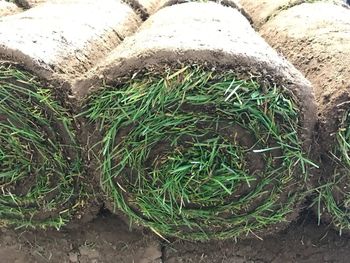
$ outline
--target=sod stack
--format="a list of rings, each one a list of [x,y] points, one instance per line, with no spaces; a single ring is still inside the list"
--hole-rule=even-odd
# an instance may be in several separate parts
[[[1,188],[0,201],[0,225],[13,225],[17,227],[60,227],[72,218],[81,216],[80,211],[88,194],[83,185],[84,174],[81,154],[77,139],[76,125],[71,113],[74,105],[67,100],[75,96],[69,84],[76,77],[83,73],[104,55],[121,42],[124,37],[134,32],[140,23],[138,16],[125,4],[116,0],[93,1],[77,0],[73,1],[52,1],[16,15],[0,18],[0,184]]]
[[[8,2],[4,0],[0,0],[0,17],[9,15],[17,13],[22,11],[21,8],[17,7],[17,5],[11,2]]]
[[[123,212],[131,221],[150,228],[157,234],[163,237],[173,236],[190,240],[238,238],[249,236],[264,236],[280,229],[297,216],[307,174],[308,161],[306,155],[316,117],[314,99],[310,85],[294,67],[282,58],[255,33],[246,19],[237,10],[214,3],[187,3],[163,8],[147,20],[135,35],[129,37],[108,56],[106,60],[93,70],[88,78],[77,83],[75,87],[86,100],[84,116],[95,129],[90,128],[89,144],[92,152],[99,161],[92,170],[99,179],[106,196],[107,206]]]
[[[319,131],[319,143],[322,149],[322,158],[323,162],[322,177],[315,202],[315,208],[321,219],[328,223],[332,222],[337,229],[348,232],[350,228],[350,197],[349,193],[350,181],[350,159],[349,155],[350,143],[350,119],[349,114],[350,106],[349,102],[350,96],[350,9],[340,5],[322,2],[302,4],[281,12],[267,23],[260,28],[261,35],[274,47],[285,55],[312,82],[317,100],[319,104],[319,116],[320,120]],[[249,1],[252,3],[257,1]]]

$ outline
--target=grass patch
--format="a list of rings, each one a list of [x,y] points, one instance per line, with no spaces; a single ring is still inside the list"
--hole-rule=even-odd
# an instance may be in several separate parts
[[[0,66],[0,187],[1,191],[0,198],[0,225],[13,225],[17,227],[52,227],[59,228],[69,220],[74,209],[79,206],[77,180],[81,172],[81,162],[73,130],[72,120],[67,113],[54,99],[49,89],[43,88],[35,77],[28,73],[1,61]]]
[[[349,181],[350,170],[350,112],[346,110],[340,123],[339,129],[336,135],[336,141],[334,149],[331,154],[331,158],[334,162],[334,168],[329,175],[328,173],[325,179],[327,182],[318,189],[318,195],[315,202],[320,209],[322,203],[324,205],[326,210],[331,218],[334,225],[341,231],[344,229],[349,230],[350,228],[350,179]],[[319,219],[323,216],[319,208],[318,215],[319,213]]]
[[[298,108],[295,98],[281,87],[273,86],[263,88],[253,80],[238,80],[232,71],[216,72],[196,66],[189,66],[176,70],[168,70],[162,74],[150,73],[138,74],[123,84],[113,87],[107,86],[89,98],[84,115],[97,127],[103,135],[103,139],[96,149],[101,157],[101,186],[115,206],[137,223],[147,226],[160,236],[174,236],[190,240],[199,240],[235,238],[246,234],[258,234],[272,226],[284,221],[297,205],[303,192],[303,184],[309,162],[304,156],[298,135],[300,122]]]

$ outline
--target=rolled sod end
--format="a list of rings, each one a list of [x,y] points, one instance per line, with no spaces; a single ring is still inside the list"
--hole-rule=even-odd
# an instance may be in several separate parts
[[[341,235],[343,233],[350,234],[350,224],[350,167],[350,114],[349,109],[343,111],[342,117],[339,123],[338,131],[334,133],[335,140],[332,148],[329,152],[327,162],[325,168],[325,174],[320,183],[320,186],[316,189],[317,194],[314,201],[314,206],[317,210],[319,221],[323,220],[327,223],[332,223]]]
[[[116,0],[65,0],[63,1],[47,1],[16,15],[0,18],[0,63],[1,67],[0,90],[0,122],[1,126],[0,153],[0,220],[2,224],[20,227],[60,227],[69,222],[69,226],[89,220],[98,213],[99,205],[94,189],[89,177],[85,176],[86,170],[81,142],[82,133],[79,129],[79,121],[73,117],[80,109],[74,90],[71,85],[75,79],[83,75],[108,53],[136,30],[141,22],[140,18],[126,3]],[[31,3],[44,1],[23,1]]]
[[[145,22],[136,34],[128,38],[110,54],[103,64],[96,67],[89,78],[75,84],[87,93],[83,116],[96,129],[91,129],[88,143],[94,156],[96,170],[90,169],[99,180],[106,197],[107,206],[123,213],[133,222],[148,227],[163,238],[176,237],[188,240],[201,240],[253,237],[262,237],[281,229],[297,217],[304,195],[310,162],[306,156],[315,120],[315,105],[309,83],[287,62],[277,55],[253,30],[246,19],[237,10],[214,3],[187,3],[163,8]],[[170,23],[168,17],[175,17]]]
[[[350,233],[349,188],[350,169],[349,162],[349,145],[350,141],[349,130],[349,106],[350,70],[349,66],[350,60],[350,9],[342,5],[343,1],[305,1],[309,3],[299,4],[281,11],[260,28],[259,33],[277,50],[287,57],[298,69],[302,71],[312,84],[318,104],[319,123],[317,133],[314,143],[315,155],[322,160],[321,170],[315,171],[315,178],[320,179],[311,188],[315,193],[313,205],[313,209],[323,223],[334,225],[335,229],[343,233]],[[247,8],[249,13],[255,22],[259,16]],[[256,5],[257,1],[243,1],[248,4]]]
[[[81,208],[84,203],[82,188],[79,181],[82,171],[82,164],[80,156],[80,150],[76,144],[72,118],[68,114],[56,100],[51,92],[39,79],[12,63],[0,61],[0,194],[0,225],[20,228],[24,227],[43,228],[53,227],[58,229],[69,221]]]
[[[193,240],[224,239],[257,233],[275,224],[284,222],[300,200],[307,164],[298,133],[300,126],[299,113],[297,102],[290,93],[278,86],[261,87],[254,79],[242,80],[236,78],[234,72],[210,70],[197,66],[185,66],[177,70],[169,69],[164,73],[148,72],[138,76],[118,87],[108,87],[90,98],[87,115],[89,120],[95,123],[103,131],[102,152],[102,173],[101,183],[106,192],[117,207],[138,223],[148,226],[161,235],[172,236]]]

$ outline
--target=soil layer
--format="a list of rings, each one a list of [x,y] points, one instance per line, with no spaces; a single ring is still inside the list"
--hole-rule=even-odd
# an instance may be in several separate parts
[[[274,236],[266,237],[263,241],[255,239],[249,239],[236,243],[232,241],[209,243],[202,243],[180,242],[167,243],[146,232],[130,232],[127,226],[118,218],[105,212],[93,221],[74,230],[38,232],[28,231],[0,230],[0,256],[1,262],[31,263],[71,263],[75,262],[86,263],[96,262],[111,263],[188,263],[264,263],[271,262],[276,263],[280,262],[317,263],[321,262],[334,263],[347,263],[350,255],[350,238],[340,235],[324,226],[317,226],[315,216],[306,213],[299,221],[294,223],[286,230]]]

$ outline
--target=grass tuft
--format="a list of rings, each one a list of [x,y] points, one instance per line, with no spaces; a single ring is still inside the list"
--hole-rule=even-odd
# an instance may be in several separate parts
[[[319,222],[324,211],[321,211],[321,207],[324,208],[336,228],[341,232],[350,229],[350,182],[349,178],[350,172],[350,112],[346,110],[340,122],[340,127],[336,134],[336,140],[334,148],[330,154],[331,158],[333,161],[333,170],[324,178],[325,182],[322,183],[322,186],[317,189],[318,195],[315,200],[319,208],[318,210]]]

